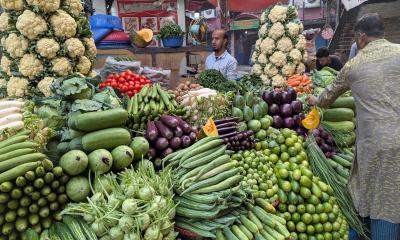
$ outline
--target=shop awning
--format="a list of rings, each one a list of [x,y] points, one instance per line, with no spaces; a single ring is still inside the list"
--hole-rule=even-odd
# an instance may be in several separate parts
[[[256,12],[261,11],[274,4],[281,2],[285,2],[287,1],[277,0],[228,0],[228,7],[229,11],[234,12]],[[218,4],[218,0],[208,0],[209,2],[215,6],[219,5]]]

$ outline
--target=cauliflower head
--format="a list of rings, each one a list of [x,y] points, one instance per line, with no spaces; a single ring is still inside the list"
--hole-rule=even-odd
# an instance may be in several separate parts
[[[15,10],[19,11],[24,9],[24,1],[22,0],[0,0],[0,3],[3,9],[8,10]]]
[[[55,79],[56,78],[50,77],[45,77],[38,83],[37,88],[43,93],[45,97],[48,97],[53,95],[52,91],[50,89],[51,84],[52,84]]]
[[[66,8],[64,9],[68,9],[69,13],[73,15],[75,17],[77,17],[83,12],[84,8],[81,2],[81,0],[65,0],[65,2],[64,3]]]
[[[4,32],[4,31],[8,30],[10,26],[9,23],[10,16],[9,15],[7,12],[3,12],[0,16],[0,31]]]
[[[7,85],[7,81],[4,79],[0,78],[0,88],[6,87]]]
[[[26,78],[16,77],[11,77],[7,83],[7,95],[10,96],[19,97],[23,97],[27,95],[28,94],[29,82]]]
[[[267,64],[264,69],[264,74],[269,77],[271,78],[272,77],[278,74],[279,72],[279,71],[275,66],[271,64]]]
[[[283,24],[279,22],[278,22],[274,24],[273,24],[271,28],[270,28],[268,32],[268,36],[275,40],[276,40],[283,36],[285,32],[285,30]]]
[[[25,10],[18,18],[16,24],[16,28],[26,37],[31,40],[35,39],[41,34],[48,31],[48,27],[46,21],[40,16],[29,10]]]
[[[33,79],[34,78],[41,73],[42,73],[43,69],[43,65],[41,61],[33,54],[25,54],[21,59],[19,63],[19,70],[22,75],[29,78],[29,79]]]
[[[263,84],[264,85],[269,86],[271,83],[271,79],[266,75],[261,75],[260,77]]]
[[[293,45],[291,39],[287,37],[282,37],[282,38],[278,40],[277,45],[277,49],[284,52],[290,52],[293,47]]]
[[[253,62],[251,63],[255,63],[256,62],[258,57],[258,54],[255,50],[252,55],[251,61]]]
[[[9,76],[11,76],[11,69],[10,67],[12,62],[8,57],[3,55],[1,59],[1,60],[0,64],[3,71]]]
[[[266,54],[271,54],[275,48],[275,41],[272,39],[267,37],[263,41],[262,39],[261,45],[260,47],[262,52]]]
[[[275,5],[271,10],[268,16],[268,19],[273,23],[279,22],[280,21],[284,21],[286,20],[287,12],[288,11],[287,7],[279,5]]]
[[[288,22],[290,23],[286,24],[286,28],[288,33],[291,37],[297,37],[300,32],[300,25],[294,22]]]
[[[26,0],[27,4],[31,6],[37,6],[39,9],[40,10],[46,13],[50,13],[55,11],[59,9],[60,7],[60,0]]]
[[[303,63],[299,63],[297,66],[296,70],[296,74],[300,74],[300,75],[304,74],[306,66],[305,68],[305,65]]]
[[[264,11],[264,13],[263,11],[260,17],[260,24],[265,24],[267,20],[267,12]]]
[[[285,78],[281,75],[277,74],[279,75],[274,75],[276,76],[272,77],[272,85],[275,87],[284,87],[286,84]]]
[[[94,78],[95,77],[98,75],[96,71],[94,70],[92,70],[88,75],[88,77]]]
[[[289,77],[293,75],[295,73],[296,69],[296,65],[293,63],[287,63],[284,67],[283,65],[282,71],[281,69],[283,75],[287,77]]]
[[[286,54],[280,51],[276,51],[271,55],[269,59],[271,62],[273,64],[278,67],[281,67],[287,63],[287,58]]]
[[[60,76],[67,76],[72,70],[72,66],[68,59],[64,57],[60,57],[62,58],[56,58],[51,61],[52,65],[52,68],[53,72]]]
[[[299,35],[298,38],[298,40],[296,44],[296,48],[301,51],[301,50],[305,50],[306,48],[306,40],[304,36],[303,35]]]
[[[79,59],[79,61],[76,67],[79,73],[86,75],[90,73],[91,69],[91,61],[85,56],[81,56]]]
[[[263,72],[262,66],[259,64],[254,64],[251,71],[253,71],[251,72],[257,75],[261,75]]]
[[[76,34],[77,24],[75,20],[69,14],[62,10],[57,10],[50,18],[50,23],[54,30],[55,34],[55,36],[60,37],[70,38],[75,36]]]
[[[97,50],[95,43],[93,38],[84,38],[83,41],[86,50],[85,55],[89,57],[90,59],[94,60],[96,58]]]
[[[257,61],[258,59],[258,61],[261,65],[265,65],[268,61],[267,57],[266,55],[261,53],[258,57]]]
[[[67,49],[68,55],[72,58],[83,56],[85,52],[85,48],[82,42],[77,38],[70,38],[66,40],[65,43]]]
[[[18,36],[17,34],[13,33],[11,33],[5,40],[4,44],[3,45],[12,58],[22,57],[26,52],[28,48],[29,43],[27,39],[23,36]]]
[[[60,46],[57,41],[51,38],[43,38],[38,41],[37,42],[36,50],[39,55],[48,59],[52,59],[52,58],[56,57],[57,53],[60,49]]]
[[[265,24],[261,26],[258,33],[259,38],[264,38],[264,37],[268,32],[268,24]]]
[[[297,49],[292,49],[289,54],[289,56],[293,61],[293,62],[297,64],[297,63],[301,62],[302,58],[302,56],[301,52]]]

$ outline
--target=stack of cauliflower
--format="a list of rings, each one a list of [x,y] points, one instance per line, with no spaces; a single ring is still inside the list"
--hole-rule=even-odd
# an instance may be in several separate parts
[[[294,6],[276,5],[264,11],[260,19],[261,25],[259,32],[259,39],[257,40],[255,50],[252,56],[252,61],[254,64],[252,68],[252,72],[261,77],[264,85],[276,87],[284,87],[288,78],[295,74],[303,74],[305,70],[305,63],[307,59],[306,44],[306,39],[302,34],[303,30],[303,26],[298,17],[296,8]]]
[[[94,73],[92,69],[94,65],[96,54],[96,48],[88,21],[83,10],[84,9],[80,0],[0,0],[0,4],[5,11],[0,17],[0,43],[2,48],[1,67],[1,77],[0,86],[5,87],[8,96],[23,97],[34,94],[48,96],[52,94],[49,87],[55,78],[77,73],[88,76]]]

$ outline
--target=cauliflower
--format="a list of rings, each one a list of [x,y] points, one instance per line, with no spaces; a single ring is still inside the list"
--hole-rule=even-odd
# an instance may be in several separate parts
[[[7,37],[2,37],[0,41],[0,45],[3,47],[5,47],[6,43],[5,45]]]
[[[77,17],[82,13],[84,9],[82,4],[81,1],[82,0],[66,0],[65,3],[64,3],[70,14],[71,14],[75,17]]]
[[[262,52],[266,54],[271,54],[275,48],[275,41],[273,39],[266,37],[268,38],[265,38],[262,42],[260,47]]]
[[[259,64],[254,64],[252,68],[252,73],[253,73],[257,75],[261,75],[263,71],[262,66]]]
[[[269,59],[275,66],[280,67],[286,64],[287,60],[286,58],[286,54],[280,51],[276,51],[271,55]]]
[[[273,23],[281,21],[285,21],[286,19],[286,15],[288,10],[287,7],[279,5],[275,5],[271,10],[268,16],[269,20]]]
[[[7,12],[3,12],[0,16],[0,31],[3,32],[9,29],[10,25],[9,26],[9,21],[10,17],[8,13]]]
[[[297,66],[296,70],[296,74],[300,74],[300,75],[304,74],[306,66],[305,68],[305,65],[303,63],[299,63]]]
[[[40,10],[46,13],[50,13],[55,11],[60,8],[60,0],[26,0],[27,4],[33,6],[37,6],[39,10]]]
[[[264,38],[265,34],[266,35],[268,31],[268,24],[265,24],[261,26],[258,33],[259,38]]]
[[[28,48],[28,40],[23,36],[18,36],[17,34],[13,33],[11,33],[6,39],[4,43],[4,46],[6,50],[10,55],[13,58],[22,57],[26,52]]]
[[[278,23],[273,24],[271,28],[270,28],[268,32],[268,36],[275,40],[279,39],[285,33],[284,26],[283,27],[282,23],[278,22]]]
[[[3,55],[1,59],[1,63],[0,64],[3,71],[9,76],[11,76],[11,69],[10,67],[12,62],[8,57]]]
[[[300,32],[300,25],[294,22],[289,22],[291,23],[286,24],[286,28],[288,33],[291,37],[297,37]]]
[[[97,50],[95,43],[93,38],[84,38],[83,41],[84,44],[86,49],[85,55],[89,57],[89,59],[95,60],[94,59],[96,58]]]
[[[85,52],[85,48],[82,42],[77,38],[70,38],[65,41],[65,45],[66,45],[68,51],[68,55],[72,58],[83,56]]]
[[[54,30],[55,34],[55,36],[60,37],[70,38],[75,36],[76,34],[77,24],[76,22],[69,14],[62,10],[57,10],[50,18],[50,23],[52,26]]]
[[[274,75],[276,76],[272,77],[272,85],[275,87],[282,87],[286,85],[286,81],[285,81],[284,77],[278,74],[279,75]]]
[[[278,40],[277,45],[277,49],[284,52],[290,52],[293,47],[293,45],[291,39],[287,37],[282,37],[282,38]]]
[[[89,73],[88,77],[94,78],[95,77],[98,75],[96,71],[94,70],[93,70]]]
[[[271,81],[269,77],[265,75],[261,75],[260,77],[263,84],[263,85],[268,86],[271,84]]]
[[[32,54],[25,54],[22,58],[19,63],[19,72],[24,76],[30,78],[28,79],[32,79],[36,76],[40,74],[43,70],[43,66],[42,62],[38,59],[37,60],[36,55]]]
[[[38,89],[43,93],[45,97],[48,97],[53,95],[52,91],[50,89],[51,84],[52,84],[55,79],[52,77],[46,77],[40,81],[37,86]]]
[[[268,61],[268,60],[265,54],[261,54],[257,57],[259,58],[257,59],[260,64],[265,65]]]
[[[303,35],[299,35],[298,38],[298,40],[296,44],[296,48],[299,50],[304,50],[306,47],[306,40],[304,36]]]
[[[25,78],[15,77],[11,77],[7,83],[7,95],[10,96],[19,97],[23,97],[27,95],[28,93],[28,87],[29,83],[27,79]]]
[[[289,77],[293,75],[295,73],[296,69],[296,65],[292,63],[289,63],[284,66],[283,66],[282,70],[282,74],[287,77]]]
[[[0,88],[6,87],[7,85],[7,81],[4,79],[0,78]]]
[[[264,69],[264,74],[269,77],[272,77],[278,74],[279,72],[279,71],[275,66],[271,64],[267,64]]]
[[[62,58],[56,58],[51,61],[53,67],[52,68],[53,72],[60,76],[66,76],[72,71],[72,67],[68,59],[64,57],[60,57]]]
[[[297,49],[292,49],[289,54],[289,56],[293,61],[293,62],[297,64],[297,63],[301,62],[302,58],[302,56],[301,52]]]
[[[41,34],[48,31],[48,29],[46,21],[40,16],[29,10],[25,10],[18,18],[16,24],[16,28],[26,37],[31,40],[35,39]]]
[[[79,61],[76,67],[79,72],[80,73],[85,75],[89,74],[89,73],[91,69],[91,61],[85,56],[81,56],[79,59]]]
[[[267,20],[267,15],[266,17],[267,13],[266,12],[262,12],[260,19],[260,24],[265,24]]]
[[[258,55],[256,54],[258,54],[255,50],[252,55],[251,62],[254,63],[258,60],[257,59]]]
[[[24,0],[0,0],[1,7],[6,10],[15,10],[19,11],[24,9]]]
[[[44,57],[48,59],[52,59],[52,58],[56,57],[57,53],[60,49],[60,44],[59,46],[58,42],[51,38],[41,38],[37,43],[36,50],[40,56]]]

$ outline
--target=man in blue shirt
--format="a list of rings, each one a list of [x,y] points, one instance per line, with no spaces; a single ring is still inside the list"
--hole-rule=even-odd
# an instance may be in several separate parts
[[[222,29],[218,29],[213,32],[212,37],[212,45],[214,53],[208,56],[205,63],[205,69],[214,69],[220,71],[224,77],[225,77],[229,80],[236,80],[238,76],[237,75],[237,60],[227,52],[228,38],[227,32]]]

